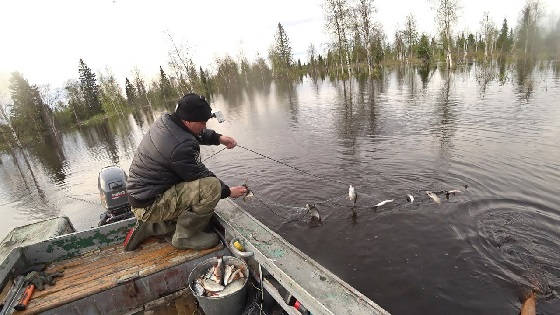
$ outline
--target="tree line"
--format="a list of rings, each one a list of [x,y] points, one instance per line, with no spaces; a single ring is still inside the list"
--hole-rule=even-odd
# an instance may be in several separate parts
[[[172,36],[168,34],[171,45],[167,67],[159,66],[159,77],[147,83],[138,70],[133,70],[131,76],[119,83],[109,69],[96,75],[83,59],[78,60],[77,79],[68,80],[63,88],[53,89],[48,86],[38,86],[30,83],[18,72],[12,74],[9,87],[11,102],[0,104],[0,144],[13,147],[25,142],[42,141],[45,135],[57,138],[58,130],[88,123],[108,116],[121,115],[139,109],[173,105],[180,96],[193,91],[211,98],[214,93],[229,94],[247,88],[268,86],[273,79],[284,81],[307,75],[314,76],[328,76],[342,79],[352,76],[375,76],[383,66],[402,63],[428,66],[437,62],[445,62],[448,68],[474,60],[485,62],[496,59],[507,60],[517,59],[556,58],[560,57],[560,18],[552,29],[544,30],[540,26],[543,13],[539,1],[529,0],[521,10],[519,19],[515,27],[504,18],[500,29],[495,24],[487,11],[482,14],[477,32],[464,32],[456,30],[457,16],[460,9],[457,0],[436,0],[434,8],[438,33],[434,35],[419,33],[413,12],[406,17],[402,28],[396,31],[391,42],[374,16],[376,9],[373,0],[324,0],[325,30],[332,36],[325,49],[321,50],[311,44],[307,47],[307,61],[295,60],[289,36],[282,24],[278,23],[266,58],[259,56],[251,62],[241,54],[236,58],[225,56],[216,59],[214,72],[195,65],[187,49],[176,44]]]

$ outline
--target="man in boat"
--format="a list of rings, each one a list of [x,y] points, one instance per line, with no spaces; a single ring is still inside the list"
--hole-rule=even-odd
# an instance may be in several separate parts
[[[133,250],[147,237],[173,234],[171,242],[174,247],[182,249],[204,249],[216,246],[220,241],[215,233],[207,233],[202,231],[207,227],[219,199],[228,197],[236,198],[244,195],[248,190],[243,186],[229,187],[220,180],[201,162],[199,145],[223,145],[230,149],[234,148],[237,144],[234,138],[225,136],[206,128],[206,123],[213,115],[210,106],[204,97],[191,93],[186,95],[180,100],[174,113],[166,113],[153,123],[148,132],[143,138],[136,152],[130,167],[127,188],[132,211],[137,219],[135,227],[130,230],[124,242],[125,250]]]

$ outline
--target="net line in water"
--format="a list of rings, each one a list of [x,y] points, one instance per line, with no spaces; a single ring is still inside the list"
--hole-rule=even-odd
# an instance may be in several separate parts
[[[376,212],[379,207],[389,204],[400,206],[406,199],[406,203],[413,203],[415,199],[412,195],[408,194],[402,200],[398,199],[387,199],[376,204],[366,205],[356,205],[356,194],[354,190],[358,186],[354,186],[344,181],[339,180],[335,178],[328,178],[314,174],[256,151],[238,144],[236,146],[254,154],[290,168],[300,173],[323,181],[334,182],[349,186],[349,192],[340,196],[318,201],[308,203],[308,205],[316,206],[319,205],[327,205],[341,207],[350,207],[352,211],[353,215],[357,215],[356,210],[361,208],[374,209]],[[289,221],[288,222],[300,220],[309,219],[310,209],[307,205],[304,207],[291,206],[267,200],[256,196],[252,196],[257,200],[263,204],[270,211],[277,216]],[[448,201],[451,195],[455,196],[456,193],[460,193],[463,191],[455,190],[442,190],[433,192],[425,191],[429,199],[431,199],[438,204],[442,202],[437,195],[444,195]],[[286,216],[279,213],[272,208],[281,208],[290,210],[293,214]],[[204,159],[203,162],[214,157],[225,150],[226,146]],[[344,205],[337,202],[343,199],[351,199],[354,205]],[[370,197],[370,196],[360,191],[360,195]],[[354,200],[348,197],[354,194]],[[468,185],[464,185],[466,190]],[[420,193],[420,190],[415,191]],[[435,195],[435,197],[430,195]]]

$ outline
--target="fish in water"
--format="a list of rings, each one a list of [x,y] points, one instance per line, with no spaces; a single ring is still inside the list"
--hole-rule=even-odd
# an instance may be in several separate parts
[[[310,219],[310,223],[315,224],[321,223],[321,217],[317,208],[315,205],[306,204],[306,208],[311,217]]]
[[[440,204],[441,202],[440,198],[434,193],[430,191],[426,191],[426,193],[435,203]]]
[[[460,193],[463,191],[457,190],[450,190],[445,192],[446,198],[447,199],[449,199],[450,194],[451,195],[455,196],[456,193]]]
[[[395,200],[391,199],[389,200],[385,200],[373,206],[376,207],[374,208],[380,207],[386,204],[390,203],[394,201]]]
[[[413,203],[414,202],[414,198],[411,194],[407,194],[407,199],[406,197],[407,202]]]
[[[353,202],[354,206],[356,204],[357,196],[357,194],[353,186],[351,185],[349,185],[348,198],[349,200]]]

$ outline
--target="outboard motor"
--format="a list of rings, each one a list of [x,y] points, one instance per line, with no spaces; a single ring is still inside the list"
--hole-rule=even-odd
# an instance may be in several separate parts
[[[99,226],[100,226],[133,217],[128,199],[128,194],[126,189],[127,179],[126,173],[119,166],[109,166],[104,168],[99,172],[98,181],[98,187],[100,194],[101,202],[103,206],[107,211],[100,216]]]

